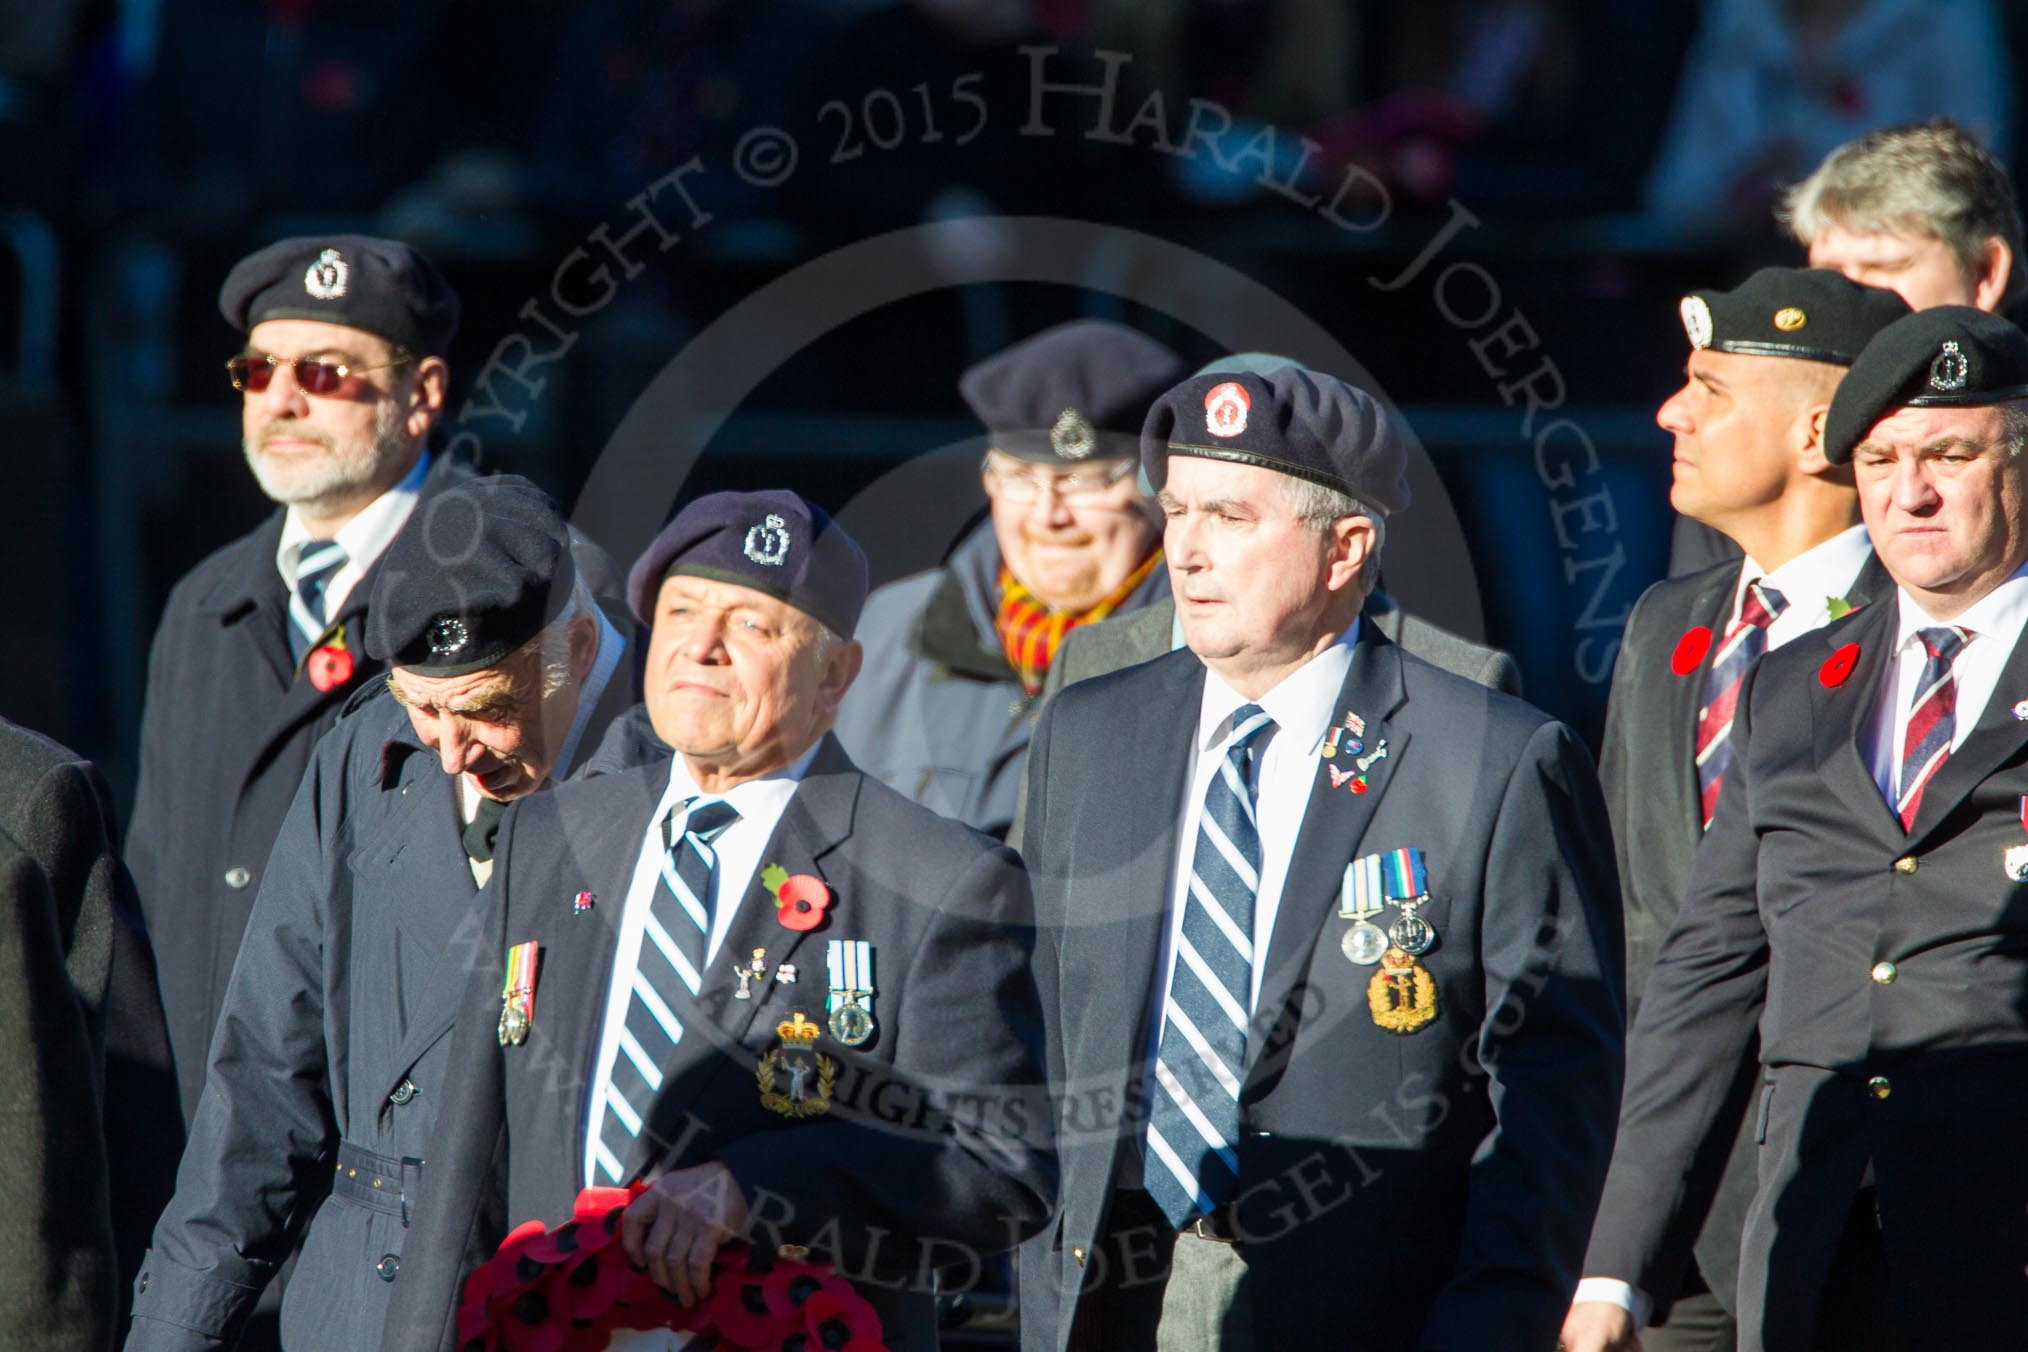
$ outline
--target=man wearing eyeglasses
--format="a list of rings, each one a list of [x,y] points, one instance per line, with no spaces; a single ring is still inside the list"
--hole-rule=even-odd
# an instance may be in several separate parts
[[[836,731],[853,761],[918,803],[1004,839],[1014,814],[1031,728],[1031,708],[1064,636],[1081,625],[1138,610],[1169,595],[1161,564],[1159,515],[1135,477],[1138,429],[1145,410],[1185,369],[1175,353],[1132,329],[1107,321],[1079,320],[1043,331],[964,372],[959,391],[989,433],[981,474],[991,513],[940,568],[884,586],[869,597],[860,628],[866,666],[842,708]]]

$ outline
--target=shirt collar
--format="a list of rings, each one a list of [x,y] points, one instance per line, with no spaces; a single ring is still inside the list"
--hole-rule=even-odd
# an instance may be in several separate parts
[[[550,776],[559,782],[567,776],[578,748],[594,713],[619,665],[627,645],[626,638],[595,605],[591,609],[599,637],[592,667],[580,686],[572,722]]]
[[[2024,564],[1985,596],[1947,623],[1978,637],[1998,640],[2002,646],[2011,649],[2028,621],[2028,564]],[[1916,639],[1919,630],[1945,625],[1924,612],[1906,590],[1898,589],[1899,627],[1895,650],[1899,652]]]
[[[426,450],[403,479],[371,502],[336,532],[333,538],[345,551],[347,567],[355,567],[362,573],[392,541],[413,510],[430,466],[431,456]],[[286,514],[276,554],[276,566],[286,587],[294,589],[297,569],[296,547],[312,538],[294,506]]]
[[[1336,697],[1346,677],[1361,627],[1357,618],[1333,643],[1254,701],[1238,693],[1215,672],[1207,668],[1197,733],[1199,754],[1209,753],[1231,736],[1233,715],[1243,704],[1258,704],[1275,722],[1278,738],[1294,740],[1286,743],[1311,750],[1320,745],[1334,718]]]
[[[726,802],[739,811],[743,819],[770,813],[779,815],[810,769],[823,743],[820,738],[795,760],[785,767],[740,784],[723,794],[707,795],[697,786],[680,751],[673,756],[667,789],[650,822],[651,827],[658,827],[688,799],[700,796]]]
[[[1800,553],[1772,571],[1766,571],[1749,556],[1744,562],[1735,590],[1733,617],[1737,619],[1747,585],[1756,580],[1780,593],[1789,605],[1821,606],[1847,595],[1873,549],[1864,524],[1853,526]]]

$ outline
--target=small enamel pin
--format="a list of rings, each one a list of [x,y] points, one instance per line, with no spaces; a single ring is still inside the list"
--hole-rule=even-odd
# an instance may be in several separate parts
[[[572,903],[572,909],[573,915],[582,915],[592,910],[597,902],[593,893],[587,890],[581,890],[576,893]]]

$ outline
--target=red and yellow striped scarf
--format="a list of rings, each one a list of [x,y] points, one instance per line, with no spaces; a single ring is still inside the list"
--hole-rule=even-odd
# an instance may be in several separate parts
[[[1000,599],[996,616],[996,627],[1006,658],[1029,694],[1038,693],[1064,637],[1075,627],[1104,619],[1140,587],[1164,558],[1158,547],[1117,586],[1091,607],[1076,611],[1053,611],[1017,580],[1003,564],[999,573]]]

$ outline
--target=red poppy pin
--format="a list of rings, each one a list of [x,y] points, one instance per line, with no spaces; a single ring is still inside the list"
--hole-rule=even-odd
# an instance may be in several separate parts
[[[761,874],[762,883],[774,896],[778,911],[778,920],[785,927],[798,932],[813,930],[821,923],[832,898],[830,890],[820,878],[810,874],[789,875],[780,865],[769,863]]]
[[[1690,629],[1679,638],[1672,655],[1671,664],[1672,671],[1679,676],[1687,676],[1696,670],[1709,651],[1713,641],[1713,632],[1710,627],[1700,625]]]
[[[1851,674],[1860,654],[1860,646],[1855,643],[1847,643],[1835,651],[1820,668],[1819,677],[1821,684],[1827,688],[1835,688],[1843,684]]]
[[[346,646],[345,627],[340,624],[327,640],[309,653],[304,664],[304,671],[314,688],[320,692],[328,692],[348,682],[355,673],[356,659]]]

